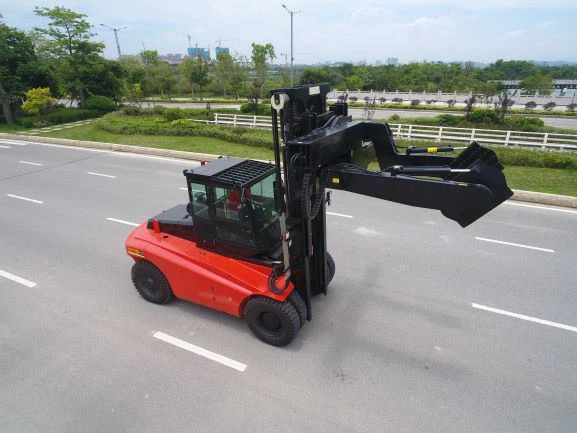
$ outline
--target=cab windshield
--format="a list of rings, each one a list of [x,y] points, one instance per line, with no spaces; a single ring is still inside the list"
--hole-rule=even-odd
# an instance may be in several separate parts
[[[274,185],[275,175],[274,173],[250,187],[250,194],[247,194],[247,198],[251,204],[254,210],[256,226],[259,230],[265,229],[277,219],[280,216],[275,208],[274,191]]]

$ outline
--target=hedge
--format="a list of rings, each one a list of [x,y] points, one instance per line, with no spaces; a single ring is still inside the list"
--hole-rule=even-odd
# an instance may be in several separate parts
[[[151,135],[180,136],[202,136],[215,138],[236,143],[267,148],[272,148],[272,132],[270,131],[247,128],[209,125],[189,119],[179,119],[167,121],[165,116],[149,116],[145,117],[129,116],[119,113],[111,113],[98,120],[97,125],[105,131],[117,134],[132,135],[138,134]]]
[[[97,110],[92,110],[80,108],[58,108],[49,113],[41,115],[17,118],[17,123],[22,126],[30,128],[33,127],[40,127],[72,122],[92,118],[100,117],[103,113]]]

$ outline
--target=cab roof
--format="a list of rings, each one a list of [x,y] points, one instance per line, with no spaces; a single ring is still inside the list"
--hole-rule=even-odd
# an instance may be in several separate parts
[[[215,183],[232,187],[237,186],[242,187],[250,185],[260,180],[274,172],[275,168],[273,164],[258,161],[240,158],[223,157],[196,168],[184,170],[184,174],[188,181],[206,183]]]

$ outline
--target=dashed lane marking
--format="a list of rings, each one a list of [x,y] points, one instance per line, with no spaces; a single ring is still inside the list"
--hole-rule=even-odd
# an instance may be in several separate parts
[[[115,222],[136,227],[140,225],[140,224],[135,223],[127,221],[109,217],[107,218],[105,218],[109,221]]]
[[[536,323],[553,327],[570,331],[577,332],[577,327],[567,325],[537,318],[500,309],[495,308],[474,303],[470,304],[474,308],[495,313],[498,314],[507,316]]]
[[[42,201],[29,198],[11,194],[7,194],[7,196],[13,198],[31,202],[38,204],[43,204],[44,202]]]
[[[161,332],[155,332],[154,338],[158,339],[178,347],[206,358],[241,372],[245,372],[247,365],[232,359],[208,350],[201,347]]]
[[[87,174],[97,176],[109,178],[115,178],[117,177],[113,175],[109,175],[100,173],[91,172],[87,172]]]
[[[6,271],[0,270],[0,276],[18,283],[30,288],[34,288],[37,284],[33,282],[13,274]]]
[[[526,245],[496,240],[479,237],[475,237],[476,240],[492,243],[500,244],[510,246],[528,249],[534,250],[551,253],[554,253],[555,251],[551,249],[544,248]]]
[[[337,216],[351,219],[354,216],[344,214],[329,212],[327,210],[326,214],[329,215]]]
[[[19,161],[19,163],[29,165],[37,166],[41,166],[44,164],[32,162],[26,161]]]

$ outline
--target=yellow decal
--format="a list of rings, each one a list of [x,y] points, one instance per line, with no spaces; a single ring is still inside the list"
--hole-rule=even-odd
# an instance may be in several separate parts
[[[338,184],[340,183],[340,179],[338,178],[332,178],[332,183],[334,184]]]
[[[131,255],[134,255],[140,257],[144,257],[144,252],[145,251],[130,247],[127,247],[127,253]]]
[[[435,153],[439,150],[438,149],[437,147],[429,147],[428,149],[427,147],[427,152],[430,153]]]

